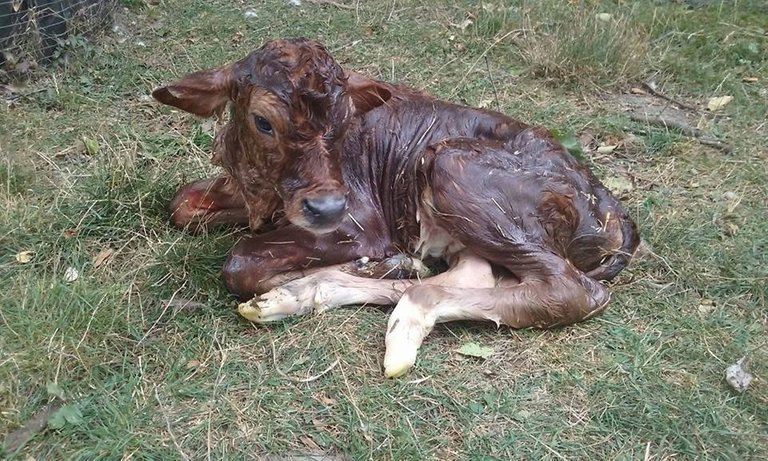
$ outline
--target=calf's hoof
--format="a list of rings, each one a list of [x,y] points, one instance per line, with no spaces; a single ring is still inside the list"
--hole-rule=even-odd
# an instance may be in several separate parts
[[[281,286],[248,301],[238,305],[238,313],[245,318],[256,323],[268,323],[278,321],[290,316],[303,314],[306,310],[301,304],[295,295]]]

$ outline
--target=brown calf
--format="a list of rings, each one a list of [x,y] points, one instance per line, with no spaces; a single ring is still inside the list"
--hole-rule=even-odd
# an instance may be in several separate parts
[[[418,348],[435,323],[461,319],[488,320],[513,327],[549,328],[584,320],[604,310],[610,294],[599,281],[611,279],[627,265],[640,240],[634,223],[608,190],[543,129],[530,126],[499,113],[446,103],[420,92],[343,71],[323,46],[307,39],[272,41],[233,64],[191,74],[152,93],[157,100],[200,116],[219,114],[230,104],[229,122],[216,136],[213,161],[227,172],[222,176],[189,184],[181,189],[171,205],[173,224],[182,227],[248,222],[254,234],[236,244],[222,271],[227,288],[242,298],[258,297],[241,306],[240,313],[255,322],[265,322],[349,304],[397,304],[388,324],[384,365],[386,377],[400,376],[414,364]],[[434,277],[394,280],[378,277],[395,269],[413,269],[419,262],[401,253],[448,261],[449,270]]]

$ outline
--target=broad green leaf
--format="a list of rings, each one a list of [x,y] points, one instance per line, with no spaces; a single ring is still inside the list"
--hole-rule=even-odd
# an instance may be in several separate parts
[[[486,359],[492,355],[494,351],[493,349],[489,347],[481,346],[474,342],[470,342],[465,344],[458,349],[457,352],[462,355],[476,357]]]
[[[94,139],[84,136],[83,135],[82,140],[86,155],[92,156],[96,154],[99,150],[99,146],[98,142]]]
[[[581,145],[575,134],[569,131],[565,132],[558,129],[552,129],[550,132],[554,139],[558,141],[569,153],[571,155],[580,161],[585,161],[584,153]]]
[[[76,405],[64,405],[48,420],[48,426],[54,429],[60,429],[67,425],[79,425],[84,422],[82,414],[78,406]]]
[[[57,383],[53,382],[49,382],[46,387],[48,395],[57,397],[60,399],[64,400],[64,394],[63,390]]]

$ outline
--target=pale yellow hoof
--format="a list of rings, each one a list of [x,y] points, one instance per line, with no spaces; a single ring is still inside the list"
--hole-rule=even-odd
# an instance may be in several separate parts
[[[237,309],[239,314],[243,317],[250,321],[257,322],[261,321],[261,308],[254,302],[255,298],[247,302],[239,304]]]
[[[392,364],[385,366],[384,376],[389,379],[392,378],[398,378],[404,375],[413,367],[413,363],[402,362],[398,363]]]
[[[391,350],[394,349],[390,346],[385,354],[384,363],[384,373],[386,378],[397,378],[404,375],[414,366],[416,359],[417,349],[409,350],[406,348],[399,348],[399,351]]]

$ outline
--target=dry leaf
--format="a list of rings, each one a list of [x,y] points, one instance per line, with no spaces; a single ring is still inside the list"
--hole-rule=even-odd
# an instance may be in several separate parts
[[[722,194],[721,198],[725,202],[726,208],[726,214],[733,214],[736,209],[739,205],[741,201],[741,197],[737,194],[731,191],[727,191]]]
[[[726,380],[731,387],[738,392],[741,393],[745,392],[752,381],[753,377],[745,368],[744,363],[747,357],[743,357],[726,369],[725,376]]]
[[[338,402],[336,400],[324,394],[321,395],[317,397],[318,402],[319,401],[326,406],[330,407],[334,405]]]
[[[706,298],[700,300],[698,308],[699,313],[703,316],[707,316],[715,310],[715,304],[713,300]]]
[[[633,185],[630,180],[626,178],[618,176],[610,176],[612,177],[607,177],[602,180],[603,184],[610,190],[615,194],[619,195],[633,190]]]
[[[648,93],[644,89],[637,87],[632,87],[630,90],[631,95],[632,94],[641,95],[647,95]]]
[[[603,22],[608,22],[612,19],[612,15],[608,13],[599,13],[595,15],[595,17],[596,19]]]
[[[29,263],[33,258],[34,253],[33,251],[25,250],[27,251],[22,251],[16,254],[15,258],[18,263],[23,264]]]
[[[707,106],[708,110],[713,111],[711,112],[717,111],[725,107],[729,103],[730,103],[733,98],[732,96],[723,96],[721,97],[714,97],[710,99]]]
[[[109,248],[107,248],[102,250],[93,258],[92,263],[94,268],[98,268],[103,265],[111,258],[115,251]]]
[[[466,19],[459,24],[450,24],[454,27],[458,28],[463,31],[468,27],[474,23],[471,19]]]
[[[748,83],[755,83],[759,81],[760,80],[756,77],[743,77],[742,80],[743,82]]]
[[[188,362],[185,367],[188,369],[191,369],[196,368],[200,366],[201,362],[198,360],[193,359]]]
[[[75,228],[69,228],[64,231],[62,235],[66,239],[72,238],[72,237],[76,236],[79,232],[79,230]]]
[[[64,280],[69,283],[76,281],[79,277],[79,273],[77,269],[71,266],[66,269],[64,276]]]
[[[725,236],[731,237],[735,236],[738,232],[739,231],[739,227],[738,225],[734,223],[729,222],[724,224],[723,229]]]
[[[616,149],[617,145],[605,145],[603,146],[599,146],[597,149],[597,153],[602,154],[607,154],[612,152]]]
[[[312,419],[311,421],[315,429],[328,432],[327,431],[326,429],[327,425],[326,423],[318,419]]]
[[[310,436],[306,435],[303,435],[299,437],[301,441],[306,447],[314,452],[319,452],[322,450],[321,449],[317,444]]]

